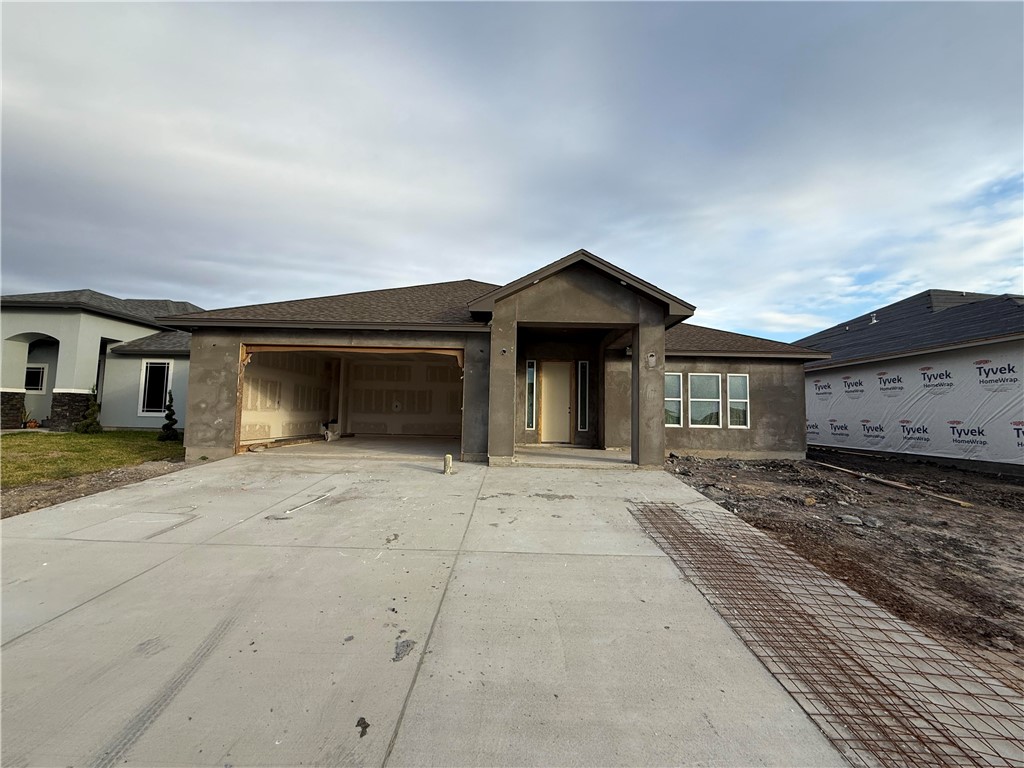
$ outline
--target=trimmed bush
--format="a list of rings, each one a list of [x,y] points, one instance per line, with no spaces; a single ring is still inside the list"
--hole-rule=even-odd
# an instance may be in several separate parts
[[[173,405],[173,397],[172,392],[168,389],[168,399],[165,408],[165,422],[161,427],[161,432],[157,437],[157,441],[170,441],[179,442],[183,439],[180,433],[176,428],[177,421]]]
[[[100,406],[98,402],[94,391],[91,396],[89,405],[82,420],[74,424],[73,428],[74,432],[82,434],[98,434],[103,432],[103,428],[99,421]]]

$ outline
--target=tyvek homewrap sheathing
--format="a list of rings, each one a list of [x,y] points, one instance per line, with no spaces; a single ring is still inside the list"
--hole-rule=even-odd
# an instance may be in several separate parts
[[[1005,343],[810,372],[806,378],[807,444],[1024,465],[1024,342]]]

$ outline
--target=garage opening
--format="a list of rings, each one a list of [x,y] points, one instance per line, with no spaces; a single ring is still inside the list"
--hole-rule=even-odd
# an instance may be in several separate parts
[[[239,411],[239,448],[258,443],[323,438],[324,425],[343,436],[462,437],[463,388],[462,350],[319,348],[249,346],[244,349]]]

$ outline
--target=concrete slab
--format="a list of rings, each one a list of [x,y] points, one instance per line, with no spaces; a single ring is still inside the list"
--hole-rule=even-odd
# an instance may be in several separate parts
[[[278,450],[240,456],[3,521],[3,765],[175,765],[442,764],[843,764],[841,758],[630,517],[627,500],[659,497],[690,505],[703,498],[663,473],[510,469],[458,464],[455,476],[443,476],[433,457],[347,460],[332,454],[302,456]]]
[[[94,598],[120,586],[139,575],[169,560],[184,549],[183,545],[129,546],[108,542],[91,542],[10,538],[5,535],[2,544],[2,613],[0,642],[5,643],[67,612],[84,605]]]
[[[4,649],[4,764],[54,765],[74,763],[152,765],[290,764],[331,762],[330,755],[347,755],[345,762],[380,763],[390,737],[390,727],[407,693],[418,657],[416,652],[394,663],[396,643],[407,640],[423,646],[448,574],[444,558],[416,553],[394,552],[362,557],[324,549],[198,547],[74,612]],[[360,716],[372,723],[366,738],[360,739],[355,724]]]
[[[377,461],[392,461],[436,459],[439,463],[445,454],[451,454],[457,461],[462,445],[458,438],[391,435],[342,437],[331,442],[317,441],[268,449],[273,454],[279,453],[289,457],[297,456],[321,458],[337,458],[347,461],[366,459]]]
[[[393,765],[624,765],[845,765],[792,701],[785,702],[779,687],[695,590],[680,581],[677,569],[663,558],[473,553],[460,557],[392,757]]]
[[[616,449],[608,450],[592,449],[560,445],[518,445],[515,449],[512,465],[525,467],[636,470],[636,465],[632,463],[630,451]]]

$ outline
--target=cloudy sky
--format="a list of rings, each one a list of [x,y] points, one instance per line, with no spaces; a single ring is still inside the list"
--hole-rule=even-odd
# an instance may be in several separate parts
[[[4,5],[2,18],[2,289],[5,294],[88,287],[122,297],[186,299],[210,308],[466,278],[504,283],[583,247],[698,306],[694,322],[788,341],[926,288],[1023,293],[1024,6],[1019,3],[548,3]]]

